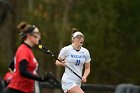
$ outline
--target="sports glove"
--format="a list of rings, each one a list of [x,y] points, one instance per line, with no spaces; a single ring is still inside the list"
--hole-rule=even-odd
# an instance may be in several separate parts
[[[43,79],[44,82],[47,82],[53,84],[59,84],[59,82],[55,77],[53,74],[54,73],[49,72],[47,73],[45,73]]]

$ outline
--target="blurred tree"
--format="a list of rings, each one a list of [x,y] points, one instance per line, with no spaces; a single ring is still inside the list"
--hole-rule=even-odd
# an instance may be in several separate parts
[[[91,65],[91,73],[88,79],[88,83],[114,84],[123,83],[130,83],[139,84],[140,80],[139,69],[140,65],[139,60],[140,62],[140,33],[139,29],[140,21],[140,15],[139,8],[140,1],[138,0],[81,0],[36,0],[29,0],[26,2],[23,0],[12,0],[10,1],[6,0],[2,0],[8,2],[0,2],[0,25],[1,31],[0,38],[1,42],[0,47],[0,65],[1,75],[6,72],[7,68],[6,68],[9,61],[13,56],[15,52],[16,48],[19,44],[21,40],[18,40],[18,31],[16,30],[16,26],[19,22],[24,20],[39,27],[42,34],[42,44],[46,45],[53,53],[57,56],[61,48],[66,45],[70,44],[71,32],[70,32],[72,27],[75,27],[85,34],[85,42],[84,47],[90,50],[92,60]],[[61,78],[63,69],[55,66],[55,59],[48,55],[47,56],[35,49],[36,56],[40,64],[39,71],[42,75],[45,71],[53,71],[60,80]]]
[[[0,66],[1,70],[1,74],[5,74],[5,70],[6,71],[8,70],[7,66],[8,68],[8,64],[7,64],[10,60],[11,59],[13,58],[15,50],[15,41],[16,43],[15,31],[14,26],[15,26],[14,22],[15,18],[14,6],[13,5],[16,1],[14,2],[10,1],[12,2],[8,2],[7,0],[3,0],[5,1],[1,1],[0,4],[1,5],[0,8],[0,25],[1,29],[0,33],[1,31],[0,38],[1,42],[0,47],[1,54],[0,55],[0,61],[1,65]]]

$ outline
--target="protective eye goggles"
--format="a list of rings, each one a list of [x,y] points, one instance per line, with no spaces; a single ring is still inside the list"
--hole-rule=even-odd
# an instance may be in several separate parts
[[[32,32],[30,35],[36,38],[42,39],[41,38],[41,33],[39,32]]]
[[[81,35],[77,35],[75,38],[80,39],[85,37]]]

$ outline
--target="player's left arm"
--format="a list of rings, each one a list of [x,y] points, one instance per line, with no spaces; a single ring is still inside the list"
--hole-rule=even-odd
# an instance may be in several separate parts
[[[84,73],[82,77],[82,82],[86,82],[87,80],[87,78],[90,72],[90,62],[86,62],[85,64],[85,68]]]

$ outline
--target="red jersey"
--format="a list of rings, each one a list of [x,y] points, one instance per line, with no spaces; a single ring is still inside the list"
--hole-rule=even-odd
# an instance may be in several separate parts
[[[11,81],[13,73],[9,72],[7,72],[4,77],[4,80],[8,83]]]
[[[30,73],[35,74],[35,73],[37,69],[38,64],[36,60],[30,47],[25,44],[21,44],[18,49],[15,56],[15,72],[13,73],[13,77],[9,85],[7,86],[10,88],[16,89],[23,92],[28,93],[32,93],[34,90],[34,80],[26,78],[26,77],[21,76],[19,69],[19,63],[24,59],[28,62],[27,69]]]

